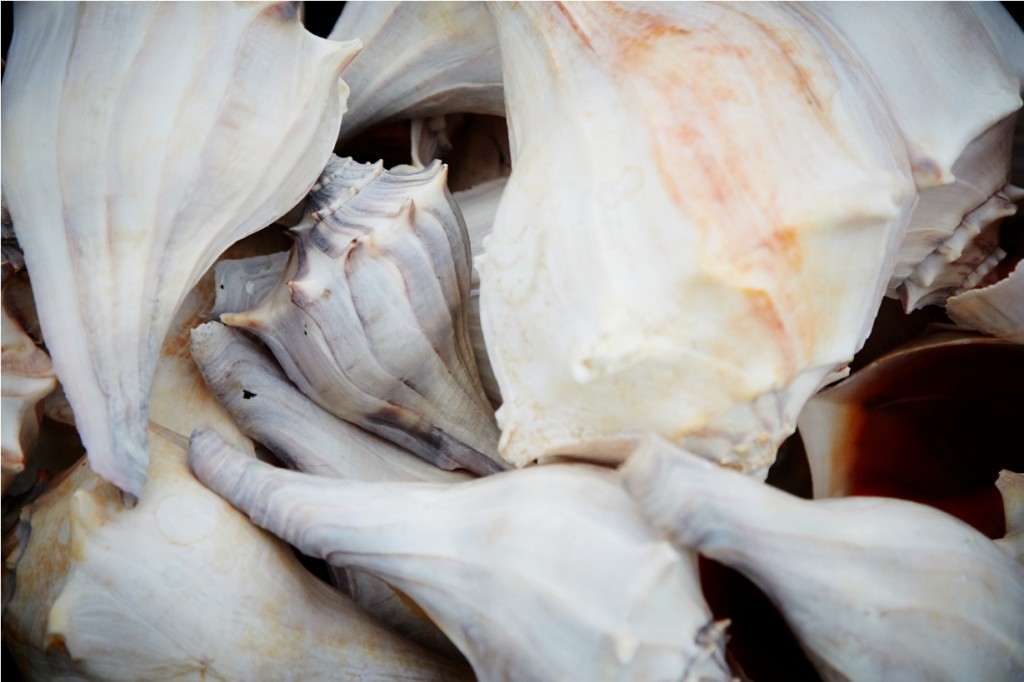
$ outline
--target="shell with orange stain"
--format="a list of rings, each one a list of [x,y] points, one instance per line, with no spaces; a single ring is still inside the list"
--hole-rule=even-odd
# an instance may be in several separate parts
[[[505,402],[498,413],[502,456],[518,465],[563,454],[616,460],[640,434],[652,430],[731,466],[764,474],[805,400],[861,347],[879,304],[915,197],[910,165],[897,129],[859,61],[826,25],[790,6],[688,4],[679,6],[557,4],[492,7],[503,49],[507,104],[515,164],[481,262],[481,315],[488,351]]]

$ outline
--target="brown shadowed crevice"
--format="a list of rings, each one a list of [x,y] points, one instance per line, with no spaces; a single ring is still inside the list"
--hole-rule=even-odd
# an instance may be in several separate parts
[[[727,631],[727,651],[731,659],[740,666],[748,678],[759,682],[782,680],[789,682],[820,682],[820,678],[799,645],[795,636],[778,611],[764,593],[738,572],[719,563],[701,556],[699,562],[702,590],[716,620],[728,618],[731,622]]]
[[[1021,446],[1021,426],[1024,422],[1024,399],[1020,398],[1024,380],[1024,345],[984,343],[937,347],[895,367],[873,382],[861,397],[852,437],[849,467],[849,494],[895,497],[927,504],[957,516],[994,539],[1006,534],[1002,499],[994,484],[1001,469],[1024,472],[1024,450]]]
[[[904,313],[902,304],[897,299],[885,298],[882,302],[873,324],[872,330],[864,345],[850,364],[851,375],[898,347],[920,336],[930,324],[952,324],[944,310],[938,306],[927,306],[909,313]]]
[[[332,30],[344,8],[345,2],[302,2],[301,7],[301,15],[303,24],[308,31],[320,37],[326,38]]]
[[[769,470],[766,482],[772,486],[804,499],[809,499],[813,498],[811,471],[802,439],[798,433],[794,433],[780,446],[775,462]]]
[[[397,121],[378,125],[337,146],[334,152],[341,158],[349,157],[360,163],[374,163],[381,160],[386,170],[398,165],[411,164],[411,131],[409,121]],[[343,117],[341,126],[345,126]]]

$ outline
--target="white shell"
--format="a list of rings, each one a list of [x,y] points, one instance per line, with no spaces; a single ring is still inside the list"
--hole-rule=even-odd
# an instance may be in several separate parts
[[[6,492],[9,485],[17,474],[24,470],[26,458],[31,454],[37,440],[40,418],[38,405],[56,387],[56,379],[49,356],[41,349],[10,314],[5,300],[0,315],[2,343],[2,408],[2,491]],[[9,276],[13,275],[13,268],[6,261],[3,266],[3,295],[5,299]]]
[[[850,498],[810,501],[800,499],[682,451],[663,440],[653,438],[641,444],[623,467],[625,485],[647,517],[679,545],[735,568],[755,583],[779,608],[823,678],[830,681],[898,679],[928,681],[978,679],[1009,682],[1024,677],[1024,568],[977,531],[940,511],[915,503],[883,498]]]
[[[491,409],[480,384],[466,327],[470,280],[469,246],[465,227],[445,186],[445,169],[437,162],[419,171],[388,172],[337,158],[330,163],[309,200],[309,227],[298,233],[289,264],[276,289],[251,311],[221,316],[224,323],[253,330],[266,343],[293,382],[325,410],[403,446],[444,469],[465,468],[480,475],[504,469],[496,453],[498,434]],[[360,179],[352,185],[335,180],[346,173]]]
[[[17,34],[12,42],[3,88],[3,188],[36,293],[44,336],[96,472],[137,496],[146,481],[148,396],[158,351],[175,311],[193,284],[231,243],[273,221],[298,202],[325,163],[338,128],[347,91],[337,74],[359,48],[357,43],[340,44],[316,38],[301,27],[293,4],[175,3],[70,4],[52,3],[16,7]]]
[[[503,473],[462,484],[366,483],[328,479],[272,468],[231,448],[214,432],[206,430],[194,433],[188,458],[198,478],[250,515],[255,523],[287,539],[303,552],[380,577],[417,601],[466,656],[480,680],[727,680],[720,624],[715,624],[700,594],[695,555],[677,553],[642,521],[612,472],[583,465],[551,466]]]
[[[215,265],[215,303],[210,313],[211,317],[218,317],[222,314],[241,312],[257,305],[276,285],[287,264],[288,251],[241,259],[221,260]]]
[[[76,679],[125,680],[211,677],[226,680],[309,680],[344,675],[439,681],[468,678],[459,668],[388,632],[344,597],[308,573],[285,544],[251,526],[248,520],[198,483],[187,470],[177,436],[158,427],[150,433],[151,479],[134,509],[125,509],[117,490],[90,472],[84,461],[66,481],[28,509],[24,522],[32,529],[18,555],[15,595],[4,613],[4,626],[15,651],[34,678],[49,679],[59,672]]]
[[[794,7],[773,4],[703,5],[526,4],[513,9],[491,4],[501,42],[514,164],[480,267],[482,323],[489,355],[504,401],[498,412],[502,456],[516,465],[561,454],[620,459],[638,437],[652,430],[709,457],[763,476],[806,399],[861,347],[881,300],[915,194],[904,147],[882,101],[862,76],[864,68],[827,26]]]
[[[189,325],[212,303],[212,268],[183,303],[161,352],[154,382],[150,430],[151,477],[136,505],[127,505],[119,491],[92,472],[84,459],[25,511],[7,567],[14,570],[15,592],[3,613],[5,633],[14,653],[34,678],[49,679],[63,674],[75,679],[128,680],[207,676],[229,680],[283,679],[323,679],[341,674],[429,680],[464,679],[466,671],[415,646],[381,627],[351,602],[310,575],[286,545],[263,533],[196,481],[185,464],[186,434],[201,426],[213,428],[250,454],[252,446],[206,387],[188,352]]]
[[[341,130],[341,138],[346,139],[375,124],[402,118],[423,118],[453,112],[470,112],[498,115],[504,114],[501,65],[496,35],[484,3],[478,2],[348,2],[329,36],[333,40],[361,40],[365,46],[361,53],[348,65],[342,75],[351,88],[350,111]]]
[[[1024,69],[1020,53],[1013,55],[1002,43],[1012,37],[1021,42],[1020,31],[1004,10],[981,3],[885,3],[869,13],[849,3],[818,3],[806,8],[829,21],[864,60],[879,87],[907,145],[920,198],[902,247],[888,293],[899,297],[907,310],[944,301],[950,294],[970,287],[969,277],[977,281],[998,261],[998,221],[1017,210],[1005,197],[996,198],[1008,183],[1014,121],[1021,106],[1019,73]],[[1003,28],[990,35],[989,24],[1001,12]]]
[[[463,472],[444,471],[425,462],[401,448],[332,415],[300,392],[287,378],[271,356],[242,332],[212,321],[196,328],[191,332],[191,352],[207,385],[244,433],[268,448],[290,467],[309,473],[352,480],[457,482],[470,478]]]

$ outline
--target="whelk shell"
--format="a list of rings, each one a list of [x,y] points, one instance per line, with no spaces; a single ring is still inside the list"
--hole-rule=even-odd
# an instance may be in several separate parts
[[[372,125],[403,118],[425,118],[452,112],[473,112],[500,116],[504,114],[501,65],[496,35],[484,2],[442,2],[420,3],[381,1],[383,2],[348,2],[328,38],[336,40],[360,39],[366,47],[346,68],[342,75],[352,89],[351,112],[340,132],[342,139],[348,139]]]
[[[979,679],[1010,682],[1024,676],[1024,567],[971,527],[936,509],[915,503],[885,498],[852,498],[806,501],[722,468],[653,437],[639,446],[622,468],[626,486],[648,518],[677,544],[737,569],[753,581],[780,609],[818,670],[826,680],[950,680]]]
[[[360,46],[317,39],[301,27],[294,4],[174,3],[21,4],[14,9],[18,29],[11,45],[3,86],[3,189],[36,291],[40,319],[56,372],[75,411],[78,426],[96,472],[137,497],[146,481],[148,397],[157,354],[177,307],[191,287],[230,244],[272,222],[299,201],[325,163],[341,120],[347,89],[337,76]]]
[[[969,279],[978,280],[998,262],[998,221],[1017,210],[1004,193],[1008,181],[1011,141],[1016,115],[1021,106],[1019,73],[1024,67],[1005,40],[1016,39],[1014,22],[997,3],[937,3],[921,6],[898,3],[880,5],[877,12],[866,13],[850,3],[819,3],[805,8],[826,20],[854,47],[883,94],[889,111],[900,130],[910,157],[919,198],[888,290],[901,298],[907,310],[944,301],[950,294],[971,286]],[[953,44],[970,45],[970,49],[948,49]]]
[[[438,161],[421,170],[387,171],[336,157],[328,166],[309,200],[308,226],[298,231],[289,263],[276,289],[251,311],[221,316],[224,323],[252,330],[267,344],[290,378],[304,393],[329,412],[401,445],[443,469],[463,468],[482,475],[504,469],[496,453],[498,434],[492,411],[481,386],[467,330],[467,305],[470,283],[470,258],[465,226],[445,186],[445,169]],[[338,184],[338,177],[358,177],[357,181]]]
[[[293,543],[304,553],[375,575],[414,598],[465,655],[480,680],[610,680],[617,679],[730,680],[723,659],[722,625],[714,623],[700,594],[695,554],[675,552],[641,519],[611,471],[585,465],[535,467],[451,485],[416,483],[368,483],[321,478],[271,467],[230,447],[212,430],[199,430],[193,434],[188,459],[197,477],[246,513],[258,525]]]
[[[501,43],[514,166],[480,265],[482,325],[492,366],[502,393],[500,454],[516,466],[562,454],[619,460],[641,434],[656,432],[716,460],[763,476],[806,399],[847,363],[866,338],[886,286],[915,196],[903,141],[862,65],[825,23],[784,5],[499,4],[491,5]]]
[[[30,455],[34,447],[38,433],[40,417],[38,405],[56,386],[56,379],[49,356],[37,345],[10,313],[4,299],[2,309],[2,332],[2,428],[2,489],[4,493],[17,474],[24,470],[26,457]],[[2,297],[6,299],[8,282],[14,271],[14,266],[4,260],[3,267]]]

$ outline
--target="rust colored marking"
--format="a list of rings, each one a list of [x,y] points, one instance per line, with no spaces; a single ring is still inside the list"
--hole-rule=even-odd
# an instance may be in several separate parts
[[[744,17],[754,25],[767,39],[767,44],[777,46],[777,51],[791,72],[791,78],[794,85],[804,96],[813,109],[820,113],[824,112],[824,108],[815,91],[813,84],[813,80],[808,72],[794,56],[795,50],[792,41],[788,39],[777,31],[750,15],[743,13]]]
[[[595,51],[594,47],[585,31],[580,27],[572,15],[562,2],[556,2],[553,7],[561,14],[568,24],[570,29],[574,32],[584,46],[589,50],[593,52]]]
[[[746,290],[745,293],[750,317],[757,321],[759,328],[777,338],[782,339],[786,336],[787,330],[775,304],[765,292],[757,290]],[[791,376],[795,373],[797,365],[796,350],[791,344],[783,342],[775,342],[774,344],[782,355],[781,359],[784,364],[784,371],[787,376]],[[769,342],[766,338],[765,343]]]

